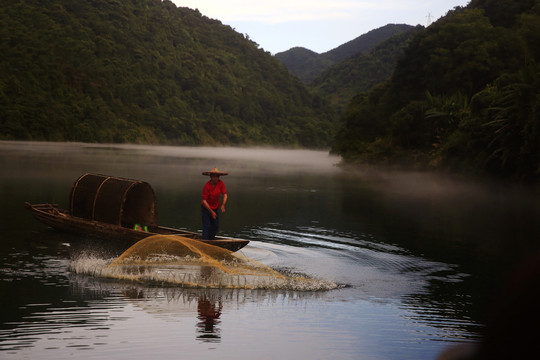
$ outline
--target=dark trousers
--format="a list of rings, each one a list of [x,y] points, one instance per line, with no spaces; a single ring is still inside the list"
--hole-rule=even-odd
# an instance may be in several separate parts
[[[211,213],[205,207],[201,205],[202,223],[203,228],[202,237],[203,240],[214,240],[219,228],[219,212],[217,208],[215,211],[217,215],[216,219],[213,219]]]

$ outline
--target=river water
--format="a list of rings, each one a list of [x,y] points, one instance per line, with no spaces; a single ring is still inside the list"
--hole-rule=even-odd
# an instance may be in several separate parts
[[[0,359],[149,359],[197,358],[214,359],[434,359],[451,345],[479,343],[491,304],[504,277],[529,254],[536,250],[540,232],[540,198],[533,189],[435,174],[369,170],[346,171],[336,165],[340,159],[321,151],[229,148],[201,148],[63,143],[0,142],[0,222],[0,283],[1,295]],[[66,209],[72,183],[83,173],[97,173],[148,181],[156,193],[159,225],[200,230],[200,194],[206,178],[200,174],[216,166],[230,174],[223,178],[230,196],[226,214],[222,214],[220,234],[252,241],[240,253],[284,274],[295,274],[308,278],[317,285],[306,288],[192,288],[173,284],[115,279],[77,270],[75,262],[95,269],[122,252],[112,243],[57,232],[36,221],[24,207],[24,202],[57,204]]]

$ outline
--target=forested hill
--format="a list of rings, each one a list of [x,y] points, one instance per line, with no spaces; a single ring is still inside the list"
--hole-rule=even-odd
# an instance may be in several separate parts
[[[316,78],[325,70],[331,66],[339,63],[350,57],[368,53],[377,45],[397,34],[410,30],[412,26],[404,24],[387,24],[387,25],[370,31],[336,48],[324,53],[320,54],[304,48],[296,47],[274,55],[283,62],[290,72],[294,74],[305,83],[310,83]]]
[[[288,72],[278,60],[255,43],[216,20],[210,19],[191,9],[181,8],[166,0],[1,0],[0,8],[0,139],[185,144],[266,144],[314,147],[328,146],[334,133],[334,117],[320,99],[309,94],[304,85]]]
[[[540,179],[540,0],[473,0],[467,7],[455,9],[414,37],[399,61],[390,81],[354,98],[344,113],[344,124],[339,133],[333,149],[349,162],[382,163],[486,173],[535,181]]]
[[[313,92],[328,100],[330,104],[334,106],[340,111],[347,106],[353,97],[358,94],[370,90],[375,86],[388,80],[392,75],[397,63],[413,36],[423,30],[424,26],[418,25],[418,26],[395,35],[377,45],[370,51],[366,53],[359,53],[331,66],[324,71],[308,85]]]

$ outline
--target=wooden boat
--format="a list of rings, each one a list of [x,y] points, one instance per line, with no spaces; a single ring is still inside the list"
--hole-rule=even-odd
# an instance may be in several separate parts
[[[213,240],[202,240],[200,234],[186,230],[157,226],[156,221],[154,192],[148,183],[140,181],[96,174],[84,174],[74,183],[70,196],[70,210],[61,210],[54,204],[35,204],[25,203],[25,207],[29,209],[37,220],[57,230],[119,241],[131,245],[144,238],[154,235],[176,235],[196,240],[232,251],[238,251],[249,243],[248,240],[220,237]]]

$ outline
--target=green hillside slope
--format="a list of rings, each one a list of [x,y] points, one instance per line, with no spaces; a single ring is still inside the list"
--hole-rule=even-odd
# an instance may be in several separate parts
[[[397,34],[410,30],[413,26],[402,24],[389,24],[377,29],[372,30],[367,33],[360,36],[327,52],[320,54],[304,48],[298,47],[293,48],[275,55],[289,70],[305,83],[310,83],[316,78],[325,70],[331,66],[340,63],[348,58],[356,55],[369,53],[375,46]]]
[[[321,147],[328,146],[334,132],[335,122],[332,114],[319,98],[310,95],[306,88],[275,58],[234,30],[191,9],[178,8],[168,0],[49,0],[43,1],[1,0],[0,8],[0,139],[181,144],[269,144],[293,146]]]
[[[331,66],[310,83],[309,86],[315,93],[326,99],[339,110],[345,108],[354,96],[362,92],[369,91],[375,86],[388,80],[392,75],[399,58],[403,55],[403,51],[413,36],[424,28],[419,26],[393,36],[374,47],[370,52],[357,54]]]
[[[354,98],[344,113],[344,124],[338,134],[333,150],[342,155],[349,162],[396,164],[411,166],[484,173],[535,181],[540,178],[540,0],[478,0],[472,2],[465,8],[457,8],[415,36],[399,61],[391,80],[367,93]]]

